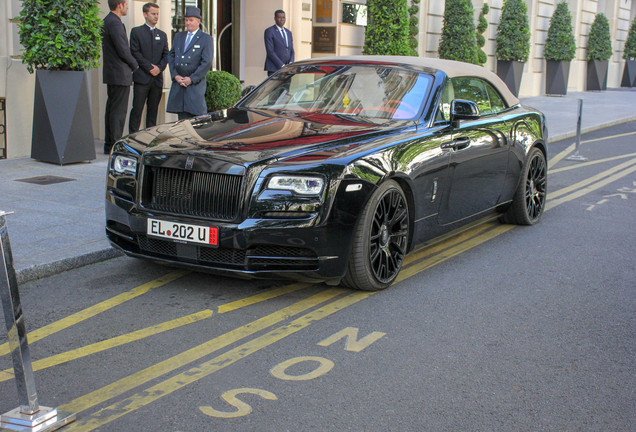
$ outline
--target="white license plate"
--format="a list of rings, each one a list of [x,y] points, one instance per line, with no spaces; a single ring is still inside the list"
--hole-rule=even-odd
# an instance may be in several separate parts
[[[147,234],[151,236],[164,238],[182,242],[187,242],[218,246],[218,228],[214,227],[207,227],[159,220],[151,219],[147,219]]]

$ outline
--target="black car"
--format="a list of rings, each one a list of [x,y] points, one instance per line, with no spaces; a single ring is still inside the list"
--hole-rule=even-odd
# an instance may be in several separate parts
[[[497,76],[480,66],[444,60],[410,57],[358,56],[314,59],[288,65],[254,89],[233,108],[166,125],[157,126],[126,137],[114,145],[110,158],[106,192],[106,232],[111,244],[128,255],[208,271],[237,276],[292,278],[311,282],[320,281],[366,290],[386,289],[396,278],[407,254],[421,244],[490,214],[510,223],[529,225],[539,222],[545,205],[547,182],[547,129],[544,114],[522,105]]]

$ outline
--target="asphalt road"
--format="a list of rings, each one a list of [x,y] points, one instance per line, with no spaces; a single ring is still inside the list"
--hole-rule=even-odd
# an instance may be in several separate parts
[[[541,224],[529,228],[488,223],[410,257],[398,283],[380,293],[365,293],[319,285],[296,284],[283,281],[244,281],[188,272],[122,257],[23,285],[21,289],[40,403],[79,413],[78,420],[63,431],[581,431],[636,431],[636,185],[636,124],[631,123],[584,135],[581,152],[589,162],[569,162],[562,158],[574,139],[553,143],[550,148],[549,202]],[[18,406],[4,331],[0,331],[0,400],[0,414]]]

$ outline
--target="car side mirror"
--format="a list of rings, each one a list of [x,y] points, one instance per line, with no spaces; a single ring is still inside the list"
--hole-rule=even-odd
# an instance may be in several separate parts
[[[457,128],[459,120],[475,120],[480,118],[480,114],[479,109],[476,103],[468,100],[455,99],[451,103],[451,111],[450,118],[452,126]]]
[[[255,85],[252,85],[248,86],[244,89],[243,89],[241,94],[241,98],[243,98],[253,91],[256,87]]]

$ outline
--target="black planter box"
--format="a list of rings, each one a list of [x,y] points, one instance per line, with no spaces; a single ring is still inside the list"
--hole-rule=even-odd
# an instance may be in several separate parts
[[[563,95],[567,94],[567,88],[569,75],[570,63],[569,61],[561,61],[547,60],[546,75],[546,95]]]
[[[514,96],[518,96],[519,94],[520,85],[524,66],[524,62],[514,61],[507,61],[497,60],[497,75],[502,79]]]
[[[59,71],[37,70],[34,105],[31,158],[60,165],[91,160],[96,158],[95,148],[88,88],[87,73],[80,71]]]
[[[636,60],[626,60],[625,62],[624,71],[621,83],[621,87],[636,87]]]
[[[607,86],[608,65],[609,61],[593,60],[587,61],[587,80],[586,89],[589,91],[602,91],[606,90]]]

